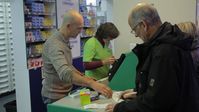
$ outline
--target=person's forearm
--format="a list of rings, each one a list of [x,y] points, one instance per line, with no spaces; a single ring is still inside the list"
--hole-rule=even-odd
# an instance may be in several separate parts
[[[101,84],[97,82],[92,79],[81,75],[74,71],[73,75],[72,76],[72,83],[78,85],[89,87],[100,93],[109,98],[112,96],[112,92],[110,88],[103,84]]]
[[[72,77],[72,83],[78,85],[82,86],[91,87],[91,84],[94,83],[94,80],[91,79],[81,75],[82,74],[79,74],[76,72],[75,71]]]
[[[90,62],[85,62],[83,63],[84,65],[85,70],[90,70],[98,68],[103,66],[103,65],[102,61],[94,61]]]

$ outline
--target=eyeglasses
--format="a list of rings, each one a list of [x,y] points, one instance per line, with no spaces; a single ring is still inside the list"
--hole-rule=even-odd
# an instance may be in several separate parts
[[[131,33],[134,34],[135,34],[135,33],[137,26],[142,22],[139,22],[132,28]]]

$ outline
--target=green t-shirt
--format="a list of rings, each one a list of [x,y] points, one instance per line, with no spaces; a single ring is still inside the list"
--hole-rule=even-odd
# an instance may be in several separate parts
[[[98,39],[93,37],[86,41],[86,42],[84,46],[83,57],[83,62],[89,62],[101,60],[105,59],[111,56],[112,56],[112,50],[106,45],[103,47],[101,43],[97,40]],[[86,70],[85,73],[85,75],[93,78],[97,80],[101,79],[107,76],[108,76],[109,66],[110,65],[104,65],[104,66],[94,69],[90,70]]]

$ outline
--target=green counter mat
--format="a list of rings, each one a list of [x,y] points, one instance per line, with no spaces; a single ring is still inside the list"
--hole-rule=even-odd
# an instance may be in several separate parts
[[[47,106],[48,110],[48,112],[93,112],[88,110],[83,109],[75,108],[68,107],[59,105],[56,105],[48,104],[48,108]]]

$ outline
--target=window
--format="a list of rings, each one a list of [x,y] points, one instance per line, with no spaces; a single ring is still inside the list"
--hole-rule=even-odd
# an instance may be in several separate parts
[[[5,93],[11,91],[15,89],[14,69],[13,67],[14,66],[13,49],[13,39],[12,34],[11,17],[11,9],[9,0],[2,0],[4,1],[0,1],[0,94]]]
[[[86,4],[89,5],[93,4],[91,5],[96,6],[96,0],[86,0]]]

